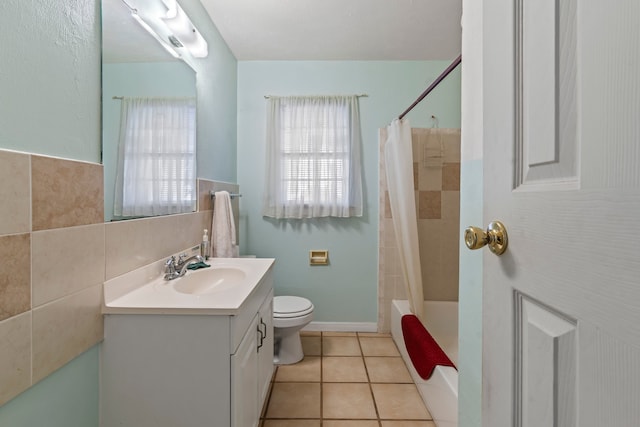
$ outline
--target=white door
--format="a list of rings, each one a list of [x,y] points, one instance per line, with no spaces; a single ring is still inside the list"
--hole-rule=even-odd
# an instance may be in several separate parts
[[[483,248],[483,427],[528,426],[635,427],[640,425],[640,0],[483,0],[483,40],[484,212],[485,224],[496,219],[505,223],[509,239],[507,251],[500,257]]]

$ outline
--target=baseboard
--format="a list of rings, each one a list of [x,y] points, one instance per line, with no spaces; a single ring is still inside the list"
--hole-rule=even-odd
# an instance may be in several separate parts
[[[313,321],[301,330],[306,331],[315,331],[338,332],[377,332],[377,323],[369,322],[317,322]]]

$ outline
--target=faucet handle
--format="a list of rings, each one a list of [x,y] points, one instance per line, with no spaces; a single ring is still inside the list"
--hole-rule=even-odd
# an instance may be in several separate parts
[[[177,266],[181,266],[183,265],[185,261],[188,257],[187,253],[183,253],[179,255],[177,263]]]
[[[176,268],[176,260],[174,256],[171,256],[165,263],[165,273],[171,273],[175,272]]]

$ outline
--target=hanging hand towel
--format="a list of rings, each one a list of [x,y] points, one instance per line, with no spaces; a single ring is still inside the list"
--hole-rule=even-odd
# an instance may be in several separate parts
[[[234,256],[234,248],[236,244],[236,233],[233,213],[230,196],[227,191],[215,192],[212,228],[212,254],[214,257],[229,258]]]

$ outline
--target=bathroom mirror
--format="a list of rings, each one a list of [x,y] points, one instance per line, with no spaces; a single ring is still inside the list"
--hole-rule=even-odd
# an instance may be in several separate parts
[[[114,216],[114,200],[116,196],[116,181],[121,118],[122,98],[196,98],[196,75],[192,68],[184,61],[171,55],[157,40],[135,20],[131,10],[138,9],[140,18],[155,13],[162,13],[163,0],[102,0],[102,159],[104,170],[105,222],[127,218]],[[183,185],[193,188],[193,204],[183,207],[184,211],[195,211],[195,179]],[[129,215],[130,217],[148,216],[145,214]],[[191,138],[195,139],[195,128],[193,128]],[[195,101],[192,112],[195,118]]]

